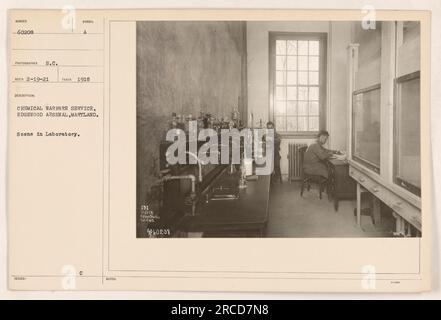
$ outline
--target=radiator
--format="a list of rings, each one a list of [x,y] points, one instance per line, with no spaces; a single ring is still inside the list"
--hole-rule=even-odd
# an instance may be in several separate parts
[[[306,147],[308,145],[305,143],[289,143],[288,148],[288,179],[290,182],[294,180],[300,180],[301,178],[301,170],[302,162],[300,158],[300,154],[299,149],[303,147]]]

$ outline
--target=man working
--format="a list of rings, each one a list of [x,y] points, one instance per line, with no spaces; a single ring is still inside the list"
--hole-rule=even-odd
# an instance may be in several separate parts
[[[316,142],[311,144],[307,149],[304,155],[303,169],[306,174],[317,175],[322,176],[327,179],[328,177],[328,172],[327,167],[324,161],[329,158],[334,154],[341,154],[339,151],[329,150],[322,146],[327,142],[329,135],[330,134],[326,131],[323,130],[318,133]]]

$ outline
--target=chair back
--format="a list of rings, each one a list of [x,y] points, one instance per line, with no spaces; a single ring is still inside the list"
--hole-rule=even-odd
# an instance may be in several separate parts
[[[301,176],[303,179],[304,175],[304,171],[303,167],[304,161],[304,155],[308,147],[309,146],[303,146],[299,148],[300,167]]]

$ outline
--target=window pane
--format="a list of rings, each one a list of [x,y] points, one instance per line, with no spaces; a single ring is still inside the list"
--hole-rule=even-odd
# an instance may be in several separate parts
[[[297,101],[287,101],[287,114],[290,115],[297,115]]]
[[[308,100],[308,87],[299,87],[298,90],[298,100]]]
[[[298,104],[298,115],[301,116],[307,116],[308,114],[308,102],[304,101],[299,101]]]
[[[356,74],[356,83],[365,81],[363,79],[378,79],[380,82],[382,68],[381,63],[374,63],[374,61],[380,62],[381,58],[382,40],[382,30],[381,23],[379,20],[374,29],[365,29],[361,24],[354,25],[352,32],[353,42],[359,44],[358,51],[358,66],[355,66],[358,72]],[[365,66],[371,66],[368,68]]]
[[[297,41],[293,41],[295,40],[291,41],[287,41],[287,54],[290,55],[297,55]]]
[[[308,41],[298,41],[298,55],[308,55]]]
[[[381,121],[380,112],[380,89],[377,89],[363,93],[360,93],[354,96],[353,103],[353,132],[354,146],[353,155],[369,163],[375,167],[380,167],[380,125]]]
[[[319,100],[319,88],[317,87],[309,87],[309,100]]]
[[[277,116],[276,118],[275,116],[275,126],[277,131],[286,131],[286,124],[285,117],[281,117]]]
[[[288,70],[297,70],[297,57],[295,56],[288,56],[287,59],[287,66]]]
[[[287,100],[296,100],[297,98],[297,87],[287,87]]]
[[[276,100],[286,100],[286,87],[276,87]]]
[[[396,141],[396,155],[395,181],[399,184],[415,194],[420,195],[421,183],[420,140],[420,79],[416,78],[403,82],[397,84],[396,125],[397,132]]]
[[[319,73],[317,72],[309,72],[309,85],[318,85],[319,83]]]
[[[416,21],[404,21],[403,24],[403,44],[407,43],[412,40],[418,37],[420,37],[420,22]]]
[[[309,115],[318,116],[319,114],[319,103],[317,102],[309,102]]]
[[[297,117],[287,117],[287,131],[297,131]]]
[[[275,108],[275,113],[279,115],[284,115],[286,111],[286,102],[284,101],[276,101]]]
[[[286,79],[285,81],[286,77],[285,76],[286,72],[282,71],[276,71],[276,85],[286,85]]]
[[[297,85],[297,72],[295,71],[288,71],[287,76],[287,84],[290,85]]]
[[[298,117],[298,131],[308,131],[308,117]]]
[[[308,83],[308,72],[304,71],[300,72],[298,72],[298,81],[299,85],[307,85]]]
[[[306,56],[299,56],[298,59],[298,70],[308,70],[308,57]]]
[[[276,56],[276,69],[279,70],[285,70],[286,68],[286,56]]]
[[[277,40],[276,43],[276,54],[279,55],[286,55],[286,41],[284,40]]]
[[[277,131],[302,131],[306,132],[319,130],[320,116],[319,92],[320,88],[320,44],[319,40],[276,40],[275,46],[276,56],[276,63],[273,77],[274,81],[274,120]]]
[[[312,71],[318,71],[319,69],[319,58],[317,57],[311,57],[310,55],[309,60],[309,70]]]
[[[309,41],[309,55],[319,55],[319,41]]]
[[[319,129],[319,117],[309,117],[309,131],[318,131]]]

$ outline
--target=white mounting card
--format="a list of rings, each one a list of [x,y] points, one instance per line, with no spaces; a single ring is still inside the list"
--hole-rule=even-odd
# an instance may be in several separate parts
[[[431,290],[431,267],[430,47],[430,11],[376,11],[374,21],[361,11],[291,10],[85,10],[66,8],[62,10],[9,10],[8,200],[9,286],[10,290],[149,290],[322,292],[417,292]],[[272,120],[280,143],[280,177],[290,180],[280,185],[267,174],[246,176],[243,164],[193,163],[178,165],[167,162],[162,143],[170,126],[185,133],[190,120],[214,130],[226,124],[253,133]],[[300,180],[291,182],[289,150],[291,143],[313,144],[319,128],[329,132],[326,148],[346,152],[326,164],[346,171],[353,188],[348,198],[339,199],[337,179],[320,201],[315,184],[300,197]],[[410,107],[399,94],[407,91],[421,95]],[[404,114],[418,104],[417,118]],[[244,161],[252,172],[254,163]]]

